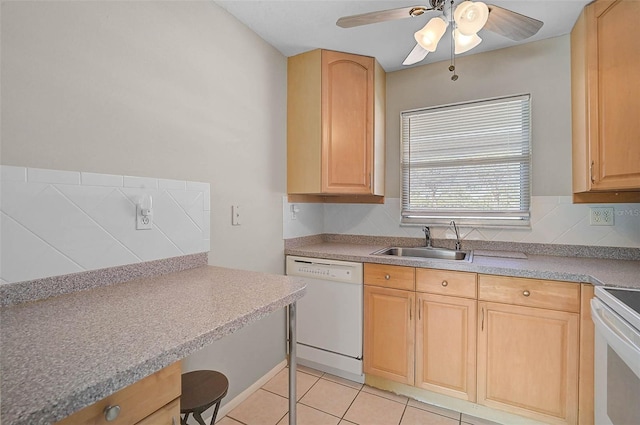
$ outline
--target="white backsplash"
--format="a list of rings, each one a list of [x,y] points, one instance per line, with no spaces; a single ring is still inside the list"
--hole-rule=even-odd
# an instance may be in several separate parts
[[[208,183],[182,181],[151,178],[17,167],[2,165],[1,170],[0,210],[1,220],[1,242],[0,283],[10,283],[203,252],[210,251],[210,188]],[[153,203],[153,225],[151,230],[136,230],[136,205],[142,195],[151,195]]]
[[[460,228],[461,236],[467,240],[478,240],[577,245],[624,247],[640,248],[640,204],[607,204],[614,209],[614,226],[590,226],[589,221],[590,207],[595,205],[573,204],[571,196],[533,196],[531,200],[531,229],[498,229]],[[285,196],[283,204],[283,226],[285,239],[324,233],[382,236],[423,237],[421,227],[407,226],[400,226],[400,198],[386,198],[384,205],[358,204],[294,204],[300,209],[295,220],[291,220],[291,205]],[[443,227],[433,227],[431,236],[437,239],[454,238],[453,230]]]

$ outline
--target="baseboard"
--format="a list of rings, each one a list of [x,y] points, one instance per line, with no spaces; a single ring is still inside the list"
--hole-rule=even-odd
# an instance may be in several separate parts
[[[260,388],[287,366],[287,361],[285,358],[284,360],[246,389],[231,400],[220,407],[217,415],[216,422],[220,421],[225,416],[232,410],[244,401],[252,394]],[[210,423],[212,416],[208,416],[203,418],[207,424]]]

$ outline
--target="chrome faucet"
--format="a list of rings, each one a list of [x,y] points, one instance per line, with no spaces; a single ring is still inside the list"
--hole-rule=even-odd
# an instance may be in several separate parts
[[[456,236],[455,250],[457,251],[461,250],[461,243],[458,229],[454,220],[453,219],[450,223],[450,225],[454,225],[453,226]]]
[[[431,240],[430,229],[428,226],[424,226],[426,227],[423,227],[423,231],[425,234],[425,246],[429,248],[431,248]]]

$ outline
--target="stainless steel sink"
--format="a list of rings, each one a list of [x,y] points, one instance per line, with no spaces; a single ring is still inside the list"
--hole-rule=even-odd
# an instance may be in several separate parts
[[[409,257],[431,259],[435,259],[472,262],[472,251],[458,251],[444,248],[424,247],[388,247],[372,253],[372,255],[386,255],[402,257]]]

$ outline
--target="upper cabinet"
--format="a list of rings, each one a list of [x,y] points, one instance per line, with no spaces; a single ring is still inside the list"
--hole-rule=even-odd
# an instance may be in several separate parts
[[[287,167],[287,186],[290,199],[298,201],[323,202],[364,202],[381,203],[384,199],[385,112],[385,72],[374,58],[324,50],[315,50],[288,58]]]
[[[640,2],[635,0],[598,0],[585,7],[571,34],[573,172],[574,202],[640,202],[640,89],[640,38],[632,36],[635,32],[640,11]]]

